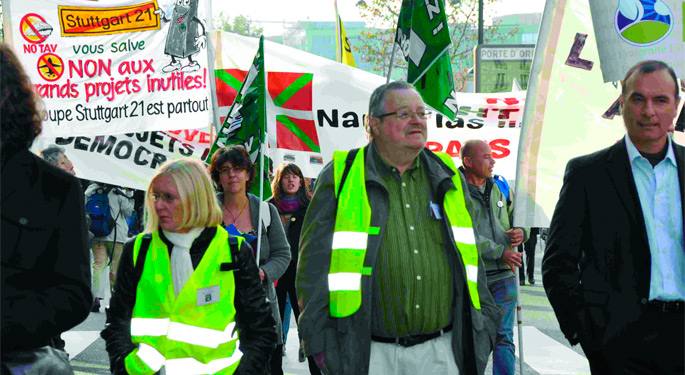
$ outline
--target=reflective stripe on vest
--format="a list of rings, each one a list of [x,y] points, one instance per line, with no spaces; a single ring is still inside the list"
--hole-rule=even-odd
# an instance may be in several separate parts
[[[337,208],[331,252],[331,260],[328,277],[329,297],[329,311],[331,317],[341,318],[352,315],[360,308],[362,300],[361,287],[362,275],[370,275],[370,269],[364,267],[364,262],[369,234],[378,234],[378,228],[371,227],[371,211],[365,187],[364,160],[364,148],[357,153],[341,190],[340,186],[348,151],[334,151],[334,172],[335,192],[337,196]]]
[[[149,345],[141,343],[138,348],[134,349],[131,353],[126,356],[124,363],[126,372],[130,374],[143,375],[150,375],[155,373],[161,369],[165,362],[165,357],[155,349]]]
[[[171,359],[166,361],[166,375],[206,374],[227,373],[232,373],[233,371],[229,372],[225,372],[227,368],[238,364],[243,352],[239,350],[235,350],[231,356],[227,358],[222,358],[211,361],[208,363],[203,363],[193,358],[187,358]]]
[[[480,301],[477,282],[478,276],[478,254],[472,220],[465,203],[465,196],[466,192],[462,189],[461,176],[452,159],[448,154],[441,152],[434,152],[454,173],[452,177],[452,181],[455,187],[446,193],[443,204],[443,208],[451,227],[455,243],[464,264],[469,294],[472,304],[476,309],[480,309]]]
[[[217,227],[217,231],[204,254],[201,261],[177,296],[174,292],[168,249],[157,232],[153,233],[146,259],[137,259],[142,241],[142,234],[136,238],[133,252],[134,266],[138,260],[145,262],[136,292],[136,298],[131,321],[131,336],[134,343],[139,347],[125,358],[127,372],[134,374],[151,374],[159,370],[163,365],[167,374],[214,373],[230,374],[234,372],[242,355],[238,348],[239,343],[235,326],[235,310],[234,305],[235,281],[233,271],[220,271],[219,264],[232,262],[228,241],[228,233],[221,227]],[[242,242],[242,238],[238,238],[238,247]]]

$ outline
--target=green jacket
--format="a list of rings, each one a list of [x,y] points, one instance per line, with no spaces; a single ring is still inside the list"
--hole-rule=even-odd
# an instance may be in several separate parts
[[[487,179],[485,187],[487,198],[479,190],[476,186],[468,184],[472,204],[471,215],[477,235],[477,246],[484,263],[487,277],[489,283],[515,276],[510,267],[501,260],[503,253],[510,243],[505,231],[512,228],[513,208],[513,202],[509,203],[492,179]],[[529,228],[521,228],[524,232],[524,242],[529,236]]]
[[[302,309],[298,325],[305,352],[309,355],[324,352],[326,369],[333,374],[368,374],[371,336],[370,332],[373,276],[362,278],[362,306],[358,312],[348,318],[331,318],[329,314],[327,278],[329,268],[337,202],[334,195],[333,166],[330,162],[322,171],[316,185],[316,189],[303,223],[296,283],[297,291]],[[481,260],[479,267],[478,280],[481,310],[474,309],[469,301],[463,264],[454,245],[451,231],[443,214],[446,233],[452,239],[446,246],[454,276],[455,300],[453,323],[453,348],[460,374],[482,374],[493,347],[496,331],[501,315],[486,285],[484,268]],[[373,268],[377,258],[380,243],[388,216],[388,195],[372,155],[376,151],[372,143],[365,158],[365,174],[367,191],[372,211],[371,225],[381,227],[381,234],[369,237],[365,265]],[[418,155],[426,167],[435,197],[434,201],[441,206],[446,191],[454,187],[451,178],[452,172],[431,152],[425,149]],[[471,335],[458,334],[471,330]],[[456,189],[466,189],[460,186]]]

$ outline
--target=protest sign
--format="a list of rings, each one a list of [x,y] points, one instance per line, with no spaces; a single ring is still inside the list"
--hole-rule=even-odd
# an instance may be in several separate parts
[[[110,135],[88,136],[51,137],[39,136],[31,149],[37,154],[49,145],[54,144],[64,148],[66,156],[72,161],[77,177],[90,180],[107,183],[130,188],[145,190],[158,167],[167,160],[173,160],[183,157],[202,159],[207,156],[211,142],[211,134],[198,128],[165,132],[158,131]]]
[[[265,40],[265,58],[267,81],[267,120],[270,148],[269,154],[275,165],[285,161],[298,163],[307,177],[316,177],[325,163],[331,160],[333,151],[363,146],[367,143],[363,123],[370,95],[375,88],[385,82],[384,78],[323,58]],[[441,115],[435,115],[428,120],[428,149],[448,152],[459,166],[458,154],[462,145],[469,139],[483,139],[491,145],[496,163],[494,171],[510,180],[515,178],[516,162],[525,92],[504,93],[458,93],[459,107],[456,120],[451,121]],[[61,143],[74,163],[78,177],[138,188],[144,187],[162,158],[158,156],[153,163],[138,165],[152,158],[140,146],[160,154],[167,149],[164,160],[186,156],[205,158],[212,141],[209,133],[201,130],[183,130],[174,132],[175,137],[194,146],[191,155],[171,139],[136,142],[138,138],[129,134],[117,137],[117,142],[124,140],[133,144],[126,143],[117,150],[117,143],[110,149],[102,144],[109,139],[97,140],[92,136],[75,137],[70,141],[57,141],[55,137],[41,136],[34,150],[39,150],[51,143]],[[214,38],[221,38],[216,42],[217,60],[216,83],[219,108],[216,121],[221,124],[247,73],[258,47],[258,40],[229,33],[217,33]],[[307,132],[309,140],[305,141],[288,132],[293,129],[293,124]],[[162,148],[150,143],[163,144]],[[110,161],[116,166],[108,167]]]
[[[316,177],[326,161],[331,161],[333,150],[345,150],[365,145],[368,141],[365,134],[364,125],[370,95],[375,88],[385,83],[385,78],[292,48],[268,41],[264,41],[264,55],[267,74],[267,125],[269,137],[270,156],[276,166],[282,161],[296,162],[306,177]],[[438,113],[428,120],[428,149],[445,151],[456,157],[462,144],[469,139],[483,139],[490,143],[495,153],[495,173],[503,175],[510,180],[515,178],[516,159],[525,92],[506,93],[457,93],[459,108],[456,120],[452,122]],[[217,100],[219,106],[216,122],[222,122],[246,75],[258,47],[258,39],[223,32],[214,34]],[[284,142],[283,138],[292,139],[277,122],[285,115],[317,139],[320,152],[311,151],[314,146],[297,143]]]
[[[80,135],[117,134],[150,130],[179,129],[204,127],[212,122],[211,75],[207,50],[210,17],[209,0],[190,0],[178,3],[168,0],[128,0],[97,2],[82,0],[10,0],[2,2],[10,21],[10,42],[44,103],[45,111],[43,134],[50,137]]]
[[[599,60],[604,82],[622,80],[629,68],[644,60],[660,60],[669,64],[674,70],[678,77],[685,78],[685,4],[680,0],[605,0],[601,1],[589,1],[594,31],[599,47]]]
[[[599,67],[598,46],[593,30],[588,0],[550,0],[546,4],[539,38],[533,63],[518,154],[518,172],[516,178],[515,212],[514,222],[516,226],[529,227],[548,227],[559,195],[567,162],[573,157],[590,153],[609,146],[621,138],[624,132],[622,120],[618,113],[617,99],[620,93],[620,87],[604,82]]]

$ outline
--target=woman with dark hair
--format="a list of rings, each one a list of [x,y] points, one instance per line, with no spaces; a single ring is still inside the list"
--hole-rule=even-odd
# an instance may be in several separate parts
[[[84,320],[88,315],[92,301],[83,192],[77,178],[51,165],[28,150],[41,130],[41,118],[30,80],[24,72],[17,58],[7,45],[0,43],[0,112],[2,119],[0,127],[1,218],[0,237],[2,251],[1,268],[1,321],[2,373],[14,373],[13,368],[34,373],[73,374],[64,351],[64,345],[58,336]]]
[[[259,269],[259,275],[271,306],[276,326],[278,337],[277,345],[272,354],[271,363],[271,373],[281,375],[282,371],[282,327],[277,298],[273,282],[281,277],[287,268],[290,260],[290,249],[277,211],[274,205],[259,200],[255,195],[248,193],[249,187],[255,176],[255,169],[246,150],[243,146],[234,145],[217,150],[212,157],[210,171],[213,180],[219,192],[218,196],[223,212],[223,223],[229,233],[242,235],[252,245],[256,255],[259,214],[261,209],[261,246],[258,263]]]
[[[279,280],[276,289],[281,316],[283,316],[287,297],[288,298],[297,322],[300,312],[297,300],[297,295],[295,287],[295,281],[301,228],[303,220],[310,200],[310,196],[305,179],[301,170],[296,164],[288,163],[283,163],[276,170],[272,185],[273,196],[272,201],[277,208],[286,233],[291,252],[291,261],[286,271]],[[313,359],[309,358],[308,364],[311,374],[321,374]]]

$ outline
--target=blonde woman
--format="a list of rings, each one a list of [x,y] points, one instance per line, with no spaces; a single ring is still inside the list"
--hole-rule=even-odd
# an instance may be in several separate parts
[[[183,159],[164,163],[153,178],[147,191],[146,202],[147,217],[146,231],[125,244],[106,326],[102,333],[110,359],[111,369],[114,374],[152,374],[164,368],[167,375],[196,373],[245,374],[263,373],[276,336],[273,319],[262,288],[250,246],[241,238],[231,236],[221,227],[222,213],[216,200],[210,178],[203,164],[198,160]]]

